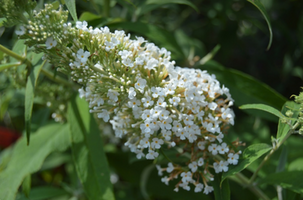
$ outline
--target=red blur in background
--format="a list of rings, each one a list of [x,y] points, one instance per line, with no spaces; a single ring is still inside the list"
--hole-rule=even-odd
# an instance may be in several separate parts
[[[3,127],[0,127],[0,148],[6,148],[8,147],[15,142],[16,142],[17,139],[21,136],[17,131],[11,130],[7,128]]]

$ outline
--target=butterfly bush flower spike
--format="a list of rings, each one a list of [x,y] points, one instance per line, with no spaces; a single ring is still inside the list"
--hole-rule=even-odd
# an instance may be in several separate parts
[[[179,156],[188,159],[183,163],[173,163],[176,156],[169,158],[173,160],[163,167],[157,164],[158,174],[162,176],[161,181],[168,185],[173,178],[178,180],[174,190],[179,192],[179,188],[207,194],[213,191],[211,184],[213,173],[225,172],[229,170],[229,165],[237,165],[239,153],[234,151],[241,143],[235,142],[230,145],[223,143],[227,127],[234,124],[234,114],[231,108],[233,101],[227,87],[221,86],[215,76],[199,69],[183,68],[175,66],[175,61],[171,60],[171,53],[164,48],[160,48],[141,37],[132,38],[123,31],[110,32],[109,28],[105,27],[97,28],[89,27],[87,22],[76,22],[76,27],[67,22],[67,11],[63,11],[61,6],[57,11],[53,9],[52,5],[46,4],[44,9],[38,12],[34,12],[34,16],[25,24],[20,27],[19,37],[25,39],[27,44],[34,47],[39,52],[44,52],[46,59],[56,65],[57,69],[71,76],[71,80],[83,86],[79,91],[80,97],[86,99],[90,107],[90,112],[106,122],[111,122],[116,138],[126,138],[125,146],[129,148],[139,159],[143,158],[153,160],[159,157],[159,153],[171,148],[177,147],[183,149]],[[220,160],[215,156],[220,155]]]

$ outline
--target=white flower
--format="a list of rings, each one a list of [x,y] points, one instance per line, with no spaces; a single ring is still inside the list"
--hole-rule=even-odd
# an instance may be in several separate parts
[[[201,192],[204,186],[202,185],[204,184],[198,183],[195,188],[194,191],[194,192],[198,193],[196,192]]]
[[[129,99],[133,99],[136,95],[136,92],[134,88],[132,87],[129,88],[128,97]]]
[[[224,154],[228,152],[229,150],[229,149],[226,143],[223,143],[217,147],[220,154]]]
[[[197,171],[198,167],[197,163],[198,162],[194,161],[193,162],[188,165],[188,166],[191,170],[193,173]]]
[[[174,170],[174,167],[172,163],[170,162],[169,161],[168,166],[166,169],[167,172],[170,173]]]
[[[20,36],[25,34],[26,29],[25,28],[24,26],[20,26],[20,30],[16,30],[15,33]]]
[[[169,101],[172,105],[176,107],[177,106],[178,106],[179,101],[180,103],[180,97],[172,97],[174,98],[170,98]]]
[[[86,21],[80,22],[82,21],[77,21],[76,23],[76,27],[79,29],[81,29],[85,31],[87,30],[87,25],[88,25]]]
[[[210,186],[206,185],[204,189],[204,193],[203,191],[204,194],[208,194],[212,192],[214,190],[212,186]]]
[[[200,141],[200,143],[199,141],[197,145],[199,149],[204,150],[205,148],[205,146],[206,142],[204,141]]]
[[[150,99],[152,98],[149,96],[145,97],[147,98],[142,98],[141,100],[143,103],[144,107],[148,107],[153,105],[154,103],[154,101]]]
[[[106,122],[108,122],[109,118],[110,118],[109,113],[106,109],[102,109],[102,112],[101,112],[97,114],[98,118],[104,118],[102,119]]]
[[[183,172],[181,173],[182,181],[183,183],[190,182],[192,180],[191,176],[192,178],[192,174],[189,170],[188,172]]]
[[[169,178],[167,176],[163,176],[165,177],[161,178],[161,181],[167,185],[168,185],[169,181]]]
[[[158,171],[158,175],[161,176],[163,175],[161,166],[160,165],[156,165],[156,167]]]
[[[216,109],[218,105],[214,102],[212,102],[208,104],[208,106],[211,110],[215,110]]]
[[[148,148],[150,145],[149,139],[147,138],[142,138],[144,139],[140,140],[140,146],[146,148]]]
[[[150,70],[155,69],[156,66],[157,68],[158,62],[159,61],[154,58],[152,58],[148,60],[146,65],[144,67],[145,69],[149,69]]]
[[[156,149],[160,149],[162,144],[164,144],[163,140],[158,138],[153,138],[152,141],[154,142],[151,143],[151,147]]]
[[[118,101],[118,97],[119,93],[117,91],[110,89],[109,88],[107,95],[108,98],[109,96],[109,99],[115,102]]]
[[[230,164],[237,165],[239,157],[239,155],[237,154],[229,153],[228,156],[228,161]]]
[[[77,57],[81,62],[86,63],[87,60],[90,55],[90,52],[86,51],[82,50],[84,49],[79,49],[77,52]]]
[[[57,45],[57,41],[55,40],[51,37],[49,39],[48,37],[45,43],[47,49],[51,49],[51,48],[56,46]]]
[[[212,145],[208,146],[208,151],[212,153],[213,155],[217,155],[218,153],[218,148],[217,144],[210,144]]]
[[[146,159],[156,159],[154,158],[158,157],[159,153],[158,153],[154,151],[149,149],[149,153],[146,155]]]
[[[171,139],[171,133],[172,135],[171,131],[166,130],[162,130],[162,136],[166,139],[164,140],[170,141]]]
[[[219,164],[220,165],[220,169],[225,172],[229,171],[228,170],[228,162],[227,161],[223,161],[221,160]]]
[[[143,92],[147,82],[145,79],[139,78],[135,85],[135,88],[139,90],[140,92],[141,90],[141,94]]]
[[[198,159],[198,164],[197,162],[198,166],[203,166],[204,162],[203,158],[202,157]]]

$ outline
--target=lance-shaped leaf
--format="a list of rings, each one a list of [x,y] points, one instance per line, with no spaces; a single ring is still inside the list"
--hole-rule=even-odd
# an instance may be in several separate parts
[[[228,180],[223,181],[223,183],[221,182],[221,178],[220,174],[215,174],[215,177],[213,183],[212,181],[213,188],[214,186],[214,191],[215,199],[218,200],[230,200],[230,189]]]
[[[65,4],[67,7],[67,8],[69,11],[72,17],[75,22],[78,21],[76,10],[76,4],[75,0],[64,0]]]
[[[100,135],[100,131],[97,125],[93,116],[89,111],[89,107],[86,101],[81,99],[78,97],[74,97],[69,104],[68,109],[68,120],[70,124],[70,132],[72,140],[72,153],[77,173],[83,185],[85,192],[89,199],[100,200],[111,200],[115,199],[114,196],[111,182],[110,181],[110,173],[107,160],[105,153],[103,149],[103,143]]]
[[[260,10],[260,11],[264,17],[267,23],[270,35],[269,43],[268,44],[267,49],[268,51],[270,47],[272,43],[272,41],[273,35],[271,25],[269,19],[269,17],[263,5],[260,1],[261,0],[246,0],[251,3]]]
[[[29,146],[26,145],[26,138],[22,138],[18,141],[14,147],[13,152],[9,161],[6,168],[0,173],[0,199],[10,200],[14,200],[19,187],[26,176],[33,173],[38,171],[41,167],[45,159],[51,152],[58,151],[62,151],[66,149],[70,144],[70,139],[67,125],[56,124],[52,124],[39,129],[36,133],[32,135],[31,141],[31,145]]]
[[[245,104],[247,105],[243,105],[238,108],[243,109],[255,109],[262,110],[266,112],[270,113],[280,118],[285,118],[285,116],[278,110],[270,106],[263,104]]]
[[[27,144],[29,144],[30,138],[30,128],[32,112],[34,99],[34,92],[38,77],[40,72],[46,61],[44,61],[41,65],[37,65],[33,67],[31,72],[27,80],[26,88],[25,93],[25,124],[26,128]]]
[[[266,153],[272,149],[272,147],[267,144],[261,143],[259,144],[255,144],[250,146],[246,148],[242,155],[242,156],[239,160],[238,164],[236,165],[229,165],[229,169],[228,172],[224,173],[223,172],[221,183],[221,185],[225,178],[231,175],[233,175],[243,170],[247,167],[253,162]]]

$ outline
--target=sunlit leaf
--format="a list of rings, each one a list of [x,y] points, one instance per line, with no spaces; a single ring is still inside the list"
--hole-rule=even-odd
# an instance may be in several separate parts
[[[236,165],[229,165],[229,169],[228,172],[223,173],[221,183],[223,182],[225,178],[231,175],[233,175],[239,172],[240,172],[250,165],[253,162],[266,153],[272,149],[272,147],[267,144],[260,143],[258,144],[254,144],[246,148],[239,160],[238,164]]]
[[[263,104],[246,104],[241,106],[238,108],[243,109],[255,109],[262,110],[266,112],[270,113],[280,118],[285,118],[285,116],[278,110],[270,106]]]
[[[32,112],[33,105],[34,99],[34,92],[38,77],[40,72],[46,61],[44,61],[41,65],[37,65],[32,68],[32,71],[29,76],[27,80],[25,95],[25,122],[26,130],[27,142],[29,145],[30,139],[30,134],[31,130],[30,128]]]
[[[260,1],[261,0],[246,0],[251,3],[260,10],[260,11],[264,17],[267,23],[269,31],[270,36],[269,41],[267,48],[268,51],[271,46],[273,37],[273,35],[271,25],[269,19],[269,17],[266,10],[265,9],[263,5]]]
[[[72,153],[74,161],[78,176],[83,185],[85,192],[89,199],[104,200],[111,200],[115,199],[113,192],[112,185],[110,181],[110,174],[107,159],[103,149],[103,143],[100,135],[100,131],[98,126],[92,114],[90,114],[89,109],[88,103],[78,97],[74,97],[69,104],[68,109],[68,120],[70,124],[70,132],[72,140]]]
[[[44,160],[51,152],[58,151],[62,151],[66,149],[70,144],[70,140],[69,133],[67,125],[57,124],[53,124],[51,125],[47,125],[40,129],[34,134],[32,134],[31,141],[31,145],[27,147],[27,142],[25,137],[19,139],[14,148],[8,164],[6,168],[0,173],[0,198],[7,200],[14,200],[17,192],[18,188],[21,184],[24,178],[28,175],[38,171],[42,165]]]

